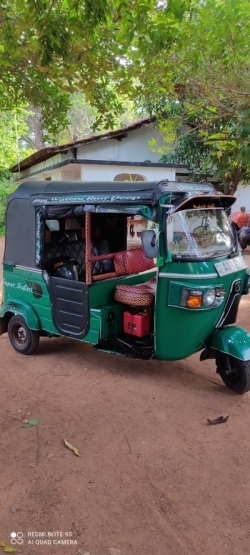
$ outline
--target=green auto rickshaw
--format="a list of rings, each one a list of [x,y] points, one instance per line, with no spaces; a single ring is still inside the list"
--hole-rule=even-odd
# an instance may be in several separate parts
[[[8,331],[10,342],[16,351],[23,354],[32,354],[38,346],[40,336],[64,336],[89,343],[100,350],[136,358],[175,361],[201,351],[200,360],[215,359],[216,369],[226,385],[238,393],[247,392],[250,388],[250,335],[243,329],[235,325],[241,295],[249,292],[250,279],[246,262],[238,242],[237,234],[228,222],[227,213],[234,202],[235,197],[218,194],[211,184],[171,182],[167,180],[158,182],[67,182],[37,181],[23,183],[9,196],[6,213],[6,238],[3,265],[3,296],[0,308],[0,335]]]

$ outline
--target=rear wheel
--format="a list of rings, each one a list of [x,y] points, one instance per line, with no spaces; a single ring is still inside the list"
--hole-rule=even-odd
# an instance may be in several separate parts
[[[33,353],[37,349],[39,342],[39,332],[31,330],[27,325],[25,319],[21,316],[13,316],[10,320],[8,326],[8,333],[9,339],[12,345],[17,352],[27,355]]]
[[[218,353],[216,356],[217,371],[220,375],[223,381],[227,387],[240,394],[247,393],[250,389],[250,361],[243,361],[230,356],[223,353]]]

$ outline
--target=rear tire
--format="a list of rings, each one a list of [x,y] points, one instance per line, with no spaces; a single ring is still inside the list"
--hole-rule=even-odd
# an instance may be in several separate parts
[[[19,353],[27,355],[33,353],[37,348],[39,344],[39,332],[31,330],[27,325],[25,319],[21,316],[16,315],[12,317],[9,322],[8,327],[8,334],[10,342],[14,349]]]
[[[229,355],[222,353],[218,353],[216,356],[217,371],[220,375],[225,385],[234,391],[239,394],[244,394],[250,390],[250,361],[243,361],[235,358]]]

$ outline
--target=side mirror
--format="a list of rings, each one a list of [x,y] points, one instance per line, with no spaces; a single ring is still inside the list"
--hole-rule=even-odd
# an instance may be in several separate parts
[[[143,249],[145,253],[148,258],[156,258],[159,256],[158,235],[159,234],[156,234],[154,230],[147,230],[142,232],[141,237],[141,238]]]

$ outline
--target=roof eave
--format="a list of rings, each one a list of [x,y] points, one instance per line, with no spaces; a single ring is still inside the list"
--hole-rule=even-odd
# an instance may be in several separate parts
[[[127,132],[135,130],[139,128],[143,127],[143,125],[151,124],[155,121],[155,117],[146,117],[148,118],[143,118],[123,128],[121,128],[115,131],[111,131],[98,135],[68,143],[60,146],[47,147],[36,152],[32,154],[28,157],[23,160],[9,169],[13,173],[21,172],[33,166],[58,154],[64,153],[71,149],[106,140],[111,139],[121,140],[127,136]]]

